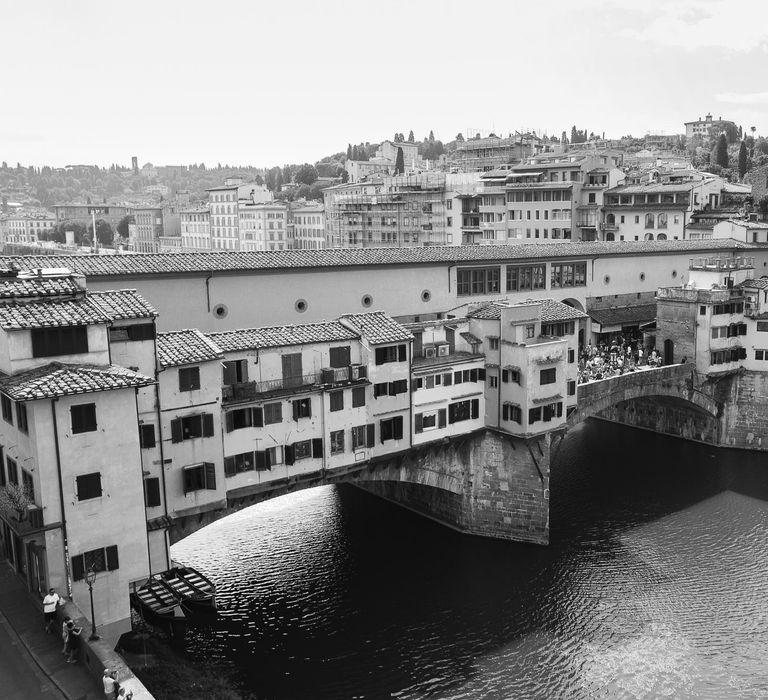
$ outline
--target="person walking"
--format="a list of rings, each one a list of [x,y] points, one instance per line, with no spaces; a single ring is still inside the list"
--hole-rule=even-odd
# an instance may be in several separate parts
[[[73,626],[70,630],[69,635],[69,658],[66,659],[67,663],[77,663],[79,655],[82,628]]]
[[[109,668],[105,668],[102,679],[103,683],[104,693],[106,700],[115,700],[116,696],[116,680],[110,672]]]
[[[71,618],[69,616],[65,616],[62,625],[62,639],[63,645],[61,654],[66,654],[69,635],[69,623],[71,622]]]
[[[51,634],[55,630],[56,614],[58,606],[63,602],[56,592],[54,588],[50,588],[48,593],[43,599],[43,609],[45,621],[45,629],[46,633]]]

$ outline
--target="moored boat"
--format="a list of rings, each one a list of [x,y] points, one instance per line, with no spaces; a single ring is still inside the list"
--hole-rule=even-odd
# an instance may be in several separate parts
[[[131,604],[141,615],[146,621],[153,625],[168,628],[172,635],[176,635],[186,626],[186,616],[177,596],[168,589],[163,582],[151,578],[147,583],[136,589],[130,596]]]
[[[152,580],[161,582],[178,600],[183,610],[191,614],[216,614],[215,593],[215,587],[212,582],[199,572],[191,567],[178,566],[166,571],[155,575]]]

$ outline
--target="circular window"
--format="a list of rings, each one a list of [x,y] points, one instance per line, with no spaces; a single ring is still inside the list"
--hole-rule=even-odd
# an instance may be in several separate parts
[[[672,277],[675,278],[677,277],[677,270],[673,270],[672,273]]]
[[[640,280],[643,281],[645,280],[646,276],[644,272],[641,272],[639,276]]]
[[[217,304],[219,305],[214,306],[212,312],[215,317],[221,319],[225,318],[228,314],[228,309],[226,305],[222,304]]]
[[[609,275],[605,275],[604,278],[604,284],[609,284],[610,282],[610,277]]]
[[[302,313],[306,311],[308,307],[307,301],[303,299],[300,299],[295,302],[295,310],[300,313]]]
[[[369,294],[367,294],[362,297],[361,302],[363,307],[370,307],[373,303],[373,297]]]
[[[424,289],[421,294],[421,298],[423,302],[429,302],[431,299],[431,293],[428,289]]]

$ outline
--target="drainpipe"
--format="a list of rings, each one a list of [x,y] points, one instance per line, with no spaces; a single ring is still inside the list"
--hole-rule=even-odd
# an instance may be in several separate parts
[[[61,466],[61,459],[58,434],[56,404],[59,398],[52,398],[51,403],[55,450],[57,471],[61,514],[63,545],[64,563],[67,591],[67,596],[72,600],[72,584],[71,573],[69,564],[68,543],[68,539],[66,527],[65,506],[63,487],[63,480]]]
[[[149,532],[148,528],[146,528],[147,553],[148,555],[148,562],[150,566],[150,575],[151,573],[151,556]],[[142,489],[144,492],[144,472],[143,455],[140,444],[140,449],[139,453],[140,457],[141,476],[142,484]],[[137,424],[138,426],[139,414],[139,407],[138,400],[139,388],[135,386],[135,400],[137,420]],[[145,501],[145,524],[146,522],[146,499]]]
[[[502,414],[502,399],[501,395],[502,385],[502,374],[503,370],[502,365],[502,340],[503,342],[502,333],[502,321],[500,317],[499,322],[499,357],[497,381],[497,428],[501,430]]]
[[[210,287],[209,283],[213,275],[213,271],[209,270],[205,280],[206,290],[207,308],[208,313],[211,311],[210,300]]]
[[[168,497],[165,473],[165,464],[163,442],[163,435],[162,418],[160,405],[159,378],[160,371],[158,367],[157,361],[155,361],[155,404],[158,428],[157,443],[159,447],[160,461],[160,472],[162,488],[164,515],[168,519]],[[167,568],[171,569],[171,564],[167,531],[166,529],[166,552]],[[156,338],[155,341],[155,358],[157,357],[156,346]]]

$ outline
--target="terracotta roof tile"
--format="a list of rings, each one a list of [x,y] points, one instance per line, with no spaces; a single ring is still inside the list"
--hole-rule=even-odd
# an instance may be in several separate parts
[[[382,312],[372,312],[368,313],[350,314],[340,317],[348,322],[366,338],[371,344],[377,344],[401,342],[414,339],[412,333],[402,325]]]
[[[154,383],[152,379],[133,371],[114,365],[103,366],[75,365],[53,362],[40,367],[13,375],[0,377],[0,392],[17,401],[25,401],[110,390],[144,386]]]
[[[134,289],[119,290],[89,291],[87,296],[94,304],[113,320],[140,318],[149,318],[158,316],[157,311]]]
[[[0,328],[8,330],[22,330],[20,329],[108,323],[110,318],[103,310],[89,299],[49,299],[42,301],[0,304]]]
[[[56,266],[67,267],[85,276],[139,276],[157,274],[220,271],[423,264],[449,264],[494,261],[541,259],[592,256],[620,256],[637,254],[687,252],[754,249],[755,245],[727,239],[698,241],[582,242],[476,246],[437,246],[390,248],[300,250],[239,252],[231,251],[162,254],[157,253],[113,255],[53,256],[17,256],[0,258],[0,267],[15,263],[23,268]]]
[[[307,324],[281,326],[247,329],[242,329],[208,334],[209,338],[225,352],[231,352],[254,349],[351,340],[358,338],[359,334],[349,329],[338,321]]]
[[[648,304],[610,308],[606,309],[594,309],[589,311],[589,314],[592,319],[602,325],[607,325],[632,324],[652,321],[656,319],[657,308],[655,303],[653,304]]]
[[[764,289],[768,288],[768,278],[761,278],[757,279],[750,279],[746,280],[739,285],[743,288]]]
[[[545,298],[547,299],[529,299],[510,304],[502,302],[488,302],[468,313],[468,317],[479,319],[499,319],[503,308],[541,304],[541,322],[546,323],[587,318],[587,314],[564,303],[556,300]]]
[[[0,298],[27,298],[61,296],[68,295],[73,296],[84,291],[71,276],[65,277],[42,278],[32,277],[0,277]]]
[[[188,329],[184,330],[157,334],[157,353],[159,364],[163,367],[168,367],[205,362],[218,359],[223,357],[222,350],[210,339],[197,329]]]

